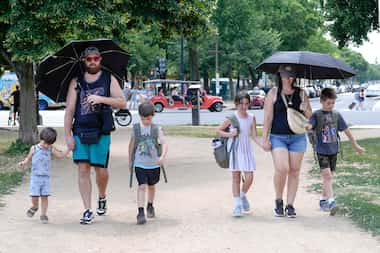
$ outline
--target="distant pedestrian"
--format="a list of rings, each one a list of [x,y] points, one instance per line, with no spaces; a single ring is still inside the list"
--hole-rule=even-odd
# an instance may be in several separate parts
[[[41,199],[41,214],[40,219],[42,223],[48,223],[47,209],[48,207],[48,197],[50,194],[50,186],[51,164],[51,154],[58,159],[63,158],[70,152],[68,148],[63,151],[60,151],[51,146],[56,142],[57,133],[55,129],[49,127],[43,129],[40,134],[40,142],[37,144],[31,147],[29,153],[25,159],[17,165],[24,167],[32,160],[32,164],[30,182],[30,195],[32,199],[32,207],[27,210],[27,216],[32,218],[38,210],[39,206],[39,199]]]
[[[358,108],[356,109],[363,110],[364,110],[365,93],[365,92],[364,88],[361,88],[359,94],[358,100],[359,104],[358,102]]]
[[[15,126],[16,125],[17,113],[19,113],[20,103],[20,90],[18,85],[16,85],[16,90],[11,93],[9,97],[13,97],[13,126]]]

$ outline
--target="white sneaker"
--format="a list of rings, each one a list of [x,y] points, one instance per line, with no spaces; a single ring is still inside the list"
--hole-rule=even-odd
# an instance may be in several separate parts
[[[246,196],[245,196],[241,197],[243,211],[246,212],[250,212],[250,205],[248,200]]]
[[[242,206],[236,206],[233,211],[233,217],[241,217],[242,215]]]

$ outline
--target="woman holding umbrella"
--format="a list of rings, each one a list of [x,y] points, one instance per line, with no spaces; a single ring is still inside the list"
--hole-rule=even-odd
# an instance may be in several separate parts
[[[286,216],[292,218],[296,217],[294,203],[298,187],[301,164],[307,147],[307,142],[305,134],[296,134],[290,129],[287,117],[287,107],[292,108],[302,113],[307,118],[311,117],[312,111],[308,98],[300,88],[294,86],[296,79],[296,72],[293,65],[281,65],[278,70],[277,74],[278,82],[278,87],[275,87],[270,90],[265,100],[264,109],[263,146],[266,151],[271,151],[275,169],[274,178],[274,184],[276,196],[274,214],[279,217]],[[284,210],[283,193],[287,182],[287,204]]]

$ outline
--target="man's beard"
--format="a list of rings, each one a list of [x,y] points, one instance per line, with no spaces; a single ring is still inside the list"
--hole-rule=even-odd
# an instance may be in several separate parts
[[[99,65],[97,66],[90,66],[92,67],[88,66],[85,66],[86,70],[89,74],[96,74],[101,70],[101,66]]]

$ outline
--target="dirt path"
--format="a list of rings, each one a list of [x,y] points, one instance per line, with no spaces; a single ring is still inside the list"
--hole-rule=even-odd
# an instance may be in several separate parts
[[[53,162],[52,185],[52,194],[49,211],[50,225],[40,225],[38,218],[31,219],[26,217],[25,212],[29,206],[28,187],[28,177],[24,178],[24,183],[11,195],[5,197],[6,206],[0,209],[0,253],[47,252],[166,252],[289,252],[293,253],[302,252],[380,252],[380,241],[355,227],[348,219],[340,217],[330,217],[319,211],[317,206],[318,196],[306,192],[306,168],[310,164],[305,160],[301,185],[296,204],[298,219],[276,218],[272,216],[273,200],[272,174],[273,170],[271,156],[255,147],[258,169],[255,175],[255,184],[248,196],[253,206],[253,212],[240,219],[231,218],[233,200],[230,191],[231,180],[229,173],[217,167],[213,160],[208,139],[186,138],[169,138],[170,151],[167,163],[169,184],[160,183],[156,208],[158,217],[143,226],[135,225],[136,206],[135,199],[135,189],[130,190],[128,186],[128,175],[125,162],[129,132],[123,129],[114,134],[112,140],[111,172],[109,187],[109,214],[105,217],[96,217],[95,223],[89,226],[83,226],[78,223],[82,210],[82,206],[76,184],[76,171],[70,159]]]

